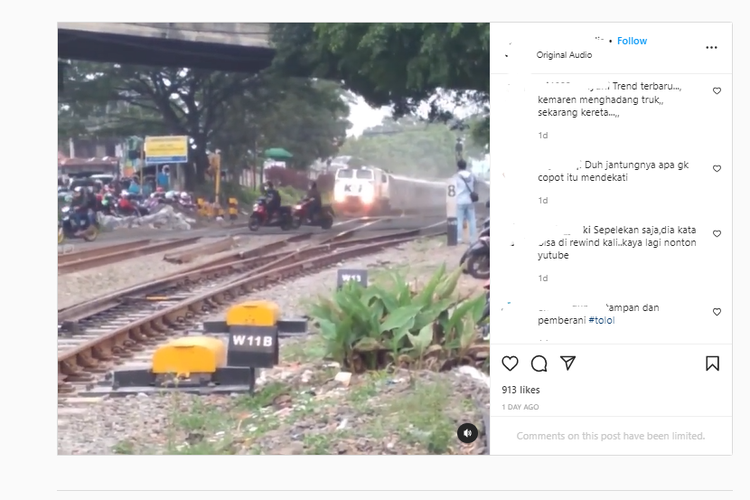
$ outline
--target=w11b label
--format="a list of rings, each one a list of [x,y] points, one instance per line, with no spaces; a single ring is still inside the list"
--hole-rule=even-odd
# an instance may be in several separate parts
[[[249,352],[273,352],[276,341],[276,338],[272,335],[256,335],[234,334],[230,336],[231,348],[234,350]]]

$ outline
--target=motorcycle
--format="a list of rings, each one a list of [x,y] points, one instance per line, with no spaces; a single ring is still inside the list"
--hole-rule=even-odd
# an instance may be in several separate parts
[[[121,196],[116,204],[115,215],[120,216],[144,216],[150,214],[150,208],[146,206],[145,202],[139,201],[133,196],[129,197]]]
[[[480,238],[466,250],[460,261],[460,265],[464,266],[465,272],[477,279],[489,279],[490,273],[490,248],[489,227],[481,233]]]
[[[293,218],[290,206],[280,206],[276,214],[270,215],[267,206],[268,202],[266,196],[261,196],[256,201],[253,207],[253,211],[250,217],[249,224],[250,231],[257,231],[261,226],[270,227],[278,226],[283,230],[288,230],[293,228]]]
[[[477,279],[488,279],[490,274],[489,253],[490,225],[489,217],[483,224],[478,241],[471,245],[465,252],[460,260],[460,265],[463,266],[463,272]]]
[[[71,217],[70,206],[62,207],[62,218],[58,226],[58,245],[66,239],[80,238],[89,242],[94,241],[98,237],[99,231],[98,223],[91,224],[88,215],[81,218],[81,225],[79,226]]]
[[[333,226],[334,220],[334,213],[333,208],[329,205],[323,205],[319,211],[311,219],[308,215],[313,199],[303,199],[298,204],[293,207],[292,214],[292,227],[297,230],[301,225],[318,226],[325,230],[329,229]]]

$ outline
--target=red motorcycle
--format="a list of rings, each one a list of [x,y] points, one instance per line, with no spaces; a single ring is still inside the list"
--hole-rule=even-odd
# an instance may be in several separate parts
[[[262,196],[257,199],[253,207],[253,211],[250,217],[249,224],[250,231],[256,231],[261,227],[279,227],[283,230],[288,230],[293,228],[293,221],[291,207],[287,206],[280,206],[276,213],[270,215],[267,205],[267,198]]]
[[[323,205],[320,210],[311,217],[308,215],[314,199],[304,199],[292,208],[292,224],[295,229],[303,225],[320,227],[325,230],[329,229],[333,226],[334,220],[334,213],[333,208],[329,205]]]

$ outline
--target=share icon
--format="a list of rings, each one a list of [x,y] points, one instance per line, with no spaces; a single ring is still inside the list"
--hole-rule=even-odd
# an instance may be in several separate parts
[[[560,357],[563,361],[564,362],[566,367],[566,371],[569,371],[572,365],[576,358],[576,356],[560,356]]]

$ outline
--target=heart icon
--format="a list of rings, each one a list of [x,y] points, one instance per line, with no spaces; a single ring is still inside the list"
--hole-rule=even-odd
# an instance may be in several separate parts
[[[715,172],[719,172],[721,169],[721,165],[713,165],[713,168]]]
[[[719,87],[714,87],[713,90],[714,93],[718,95],[721,91],[721,88]]]
[[[721,235],[721,231],[719,230],[714,230],[713,233],[715,237],[719,237]]]
[[[721,309],[719,308],[715,308],[714,307],[713,312],[716,316],[719,316],[721,312]]]
[[[518,358],[515,356],[506,356],[502,358],[502,363],[505,368],[509,371],[512,371],[518,364]]]

